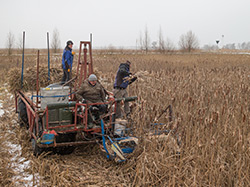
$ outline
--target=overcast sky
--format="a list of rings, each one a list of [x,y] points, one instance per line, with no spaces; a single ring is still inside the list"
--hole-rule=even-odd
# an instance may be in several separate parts
[[[139,39],[140,32],[144,32],[146,25],[148,29],[151,40],[156,42],[160,26],[165,37],[170,39],[177,45],[180,36],[191,29],[198,37],[201,47],[205,44],[214,45],[216,39],[222,39],[222,35],[224,35],[223,43],[240,43],[250,41],[250,0],[127,0],[123,1],[119,0],[22,0],[0,0],[0,23],[1,27],[0,32],[0,48],[5,48],[6,44],[7,34],[11,31],[15,36],[16,42],[21,36],[23,31],[26,31],[26,47],[33,48],[46,48],[46,33],[49,32],[51,37],[55,28],[59,29],[61,44],[63,48],[66,41],[70,39],[78,46],[80,40],[89,40],[89,34],[93,32],[93,47],[103,47],[111,45],[128,47],[136,45],[136,39]]]

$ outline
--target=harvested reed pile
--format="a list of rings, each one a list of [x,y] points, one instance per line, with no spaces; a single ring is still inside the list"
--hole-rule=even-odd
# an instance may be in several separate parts
[[[61,81],[63,74],[62,68],[56,67],[54,67],[50,68],[50,80],[48,80],[48,70],[46,66],[40,66],[39,69],[39,86],[41,87],[45,87],[52,83],[57,83]],[[36,67],[27,67],[24,71],[23,82],[23,86],[22,90],[27,91],[37,90],[36,89],[36,74],[37,70]],[[7,80],[9,84],[9,88],[11,92],[21,89],[21,70],[18,68],[13,68],[8,71],[7,78]],[[98,77],[101,73],[96,69],[95,68],[95,73]],[[73,68],[73,71],[72,78],[75,76],[76,68]]]
[[[51,83],[60,82],[63,74],[62,69],[58,68],[51,68],[50,71],[50,80],[48,80],[48,70],[46,66],[40,66],[39,71],[39,83],[40,87],[45,87]],[[36,88],[36,67],[28,67],[24,70],[23,83],[23,90],[26,91],[35,90]],[[14,68],[10,69],[7,76],[8,76],[8,81],[10,88],[11,91],[15,91],[16,90],[21,89],[21,70],[18,68]]]

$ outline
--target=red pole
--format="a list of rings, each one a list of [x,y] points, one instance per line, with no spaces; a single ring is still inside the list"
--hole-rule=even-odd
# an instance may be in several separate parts
[[[87,62],[88,64],[87,59],[87,48],[85,43],[84,45],[84,81],[87,77],[87,67],[88,65]]]
[[[90,61],[89,71],[89,75],[92,74],[93,74],[93,70],[92,57],[92,48],[91,44],[92,44],[90,41],[89,45],[89,49]]]
[[[79,86],[80,88],[80,83],[78,86],[79,74],[78,76],[79,71],[79,67],[81,63],[81,56],[82,44],[80,41],[80,47],[79,51],[78,62],[76,72],[77,79],[75,80],[74,91],[74,93]]]
[[[78,63],[76,73],[77,78],[75,82],[74,92],[75,91],[81,86],[83,80],[87,79],[87,76],[93,73],[93,69],[92,56],[91,42],[80,41],[80,48],[79,52]],[[83,61],[80,60],[82,60],[81,55],[82,51],[83,53]],[[90,62],[88,62],[88,55],[90,55],[89,59],[90,57]],[[89,49],[86,47],[89,46]]]
[[[85,56],[83,60],[81,63],[80,69],[79,80],[79,88],[81,86],[82,82],[83,70],[85,67]],[[86,46],[85,42],[81,42],[81,45],[84,44],[84,46],[83,53],[84,51],[86,47]]]

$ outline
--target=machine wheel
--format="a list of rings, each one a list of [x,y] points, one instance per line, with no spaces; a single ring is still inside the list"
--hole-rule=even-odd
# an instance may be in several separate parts
[[[68,142],[75,142],[76,138],[76,133],[69,133],[65,134],[60,134],[57,136],[56,137],[56,141],[57,143]],[[63,147],[57,147],[54,152],[58,154],[65,155],[70,154],[75,150],[75,146],[67,146]]]
[[[75,148],[74,146],[67,146],[65,147],[58,147],[56,151],[57,154],[64,155],[70,154],[74,152]]]
[[[26,127],[27,129],[29,128],[28,121],[26,106],[24,102],[20,99],[18,101],[18,120],[21,128],[22,127]]]
[[[33,153],[35,156],[39,156],[44,150],[45,152],[45,148],[40,148],[37,144],[37,143],[33,137],[31,140],[31,141]],[[39,132],[40,134],[40,129],[42,129],[42,124],[40,120],[39,123]],[[33,128],[33,133],[36,134],[36,128]]]
[[[43,148],[38,147],[37,142],[32,138],[31,142],[32,144],[33,154],[36,156],[38,156],[44,151]]]
[[[21,120],[20,111],[18,114],[18,122],[21,128],[22,126],[22,128],[25,127],[25,125],[22,119]]]

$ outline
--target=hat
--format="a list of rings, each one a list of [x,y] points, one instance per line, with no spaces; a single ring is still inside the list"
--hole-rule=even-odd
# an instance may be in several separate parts
[[[70,40],[68,41],[67,41],[66,45],[67,43],[67,46],[72,44],[73,46],[73,42]]]
[[[127,60],[126,63],[126,64],[130,65],[131,63],[131,62]]]
[[[92,74],[88,77],[88,81],[97,81],[97,79],[96,75]]]

